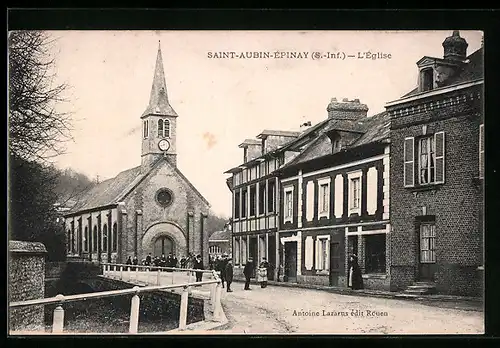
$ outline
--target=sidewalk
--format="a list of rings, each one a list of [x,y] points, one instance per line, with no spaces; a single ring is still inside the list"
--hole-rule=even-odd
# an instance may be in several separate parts
[[[268,285],[285,287],[311,289],[325,291],[338,294],[352,296],[365,296],[391,299],[419,301],[420,303],[430,302],[429,304],[440,302],[440,303],[447,302],[457,305],[462,309],[467,310],[482,310],[483,306],[483,299],[478,297],[473,297],[457,296],[437,294],[427,295],[417,295],[400,292],[395,292],[376,290],[365,289],[361,290],[353,290],[349,288],[308,284],[290,283],[284,282],[268,281]],[[234,282],[244,283],[244,279],[234,279]],[[252,279],[250,284],[259,284],[256,280]]]

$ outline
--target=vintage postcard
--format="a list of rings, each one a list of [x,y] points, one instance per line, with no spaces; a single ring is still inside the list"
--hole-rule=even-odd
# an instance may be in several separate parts
[[[449,29],[438,31],[9,31],[9,329],[11,335],[52,334],[76,335],[307,334],[371,335],[484,334],[484,245],[484,114],[483,31]]]

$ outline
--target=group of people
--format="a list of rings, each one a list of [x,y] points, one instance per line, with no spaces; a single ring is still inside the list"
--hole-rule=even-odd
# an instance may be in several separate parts
[[[197,258],[190,253],[187,257],[182,257],[179,261],[176,256],[171,253],[170,252],[166,258],[163,253],[161,257],[153,256],[149,253],[146,258],[142,260],[140,264],[143,266],[166,267],[177,268],[175,267],[186,268],[194,268]],[[132,258],[133,257],[129,256],[126,262],[127,265],[139,265],[139,261],[136,255]]]
[[[267,287],[268,276],[268,272],[270,267],[270,265],[266,258],[264,257],[259,265],[259,267],[257,270],[257,280],[260,284],[261,288]],[[254,267],[253,258],[250,257],[245,265],[243,272],[245,277],[245,283],[244,290],[251,290],[250,285],[250,280],[252,276],[254,271]]]
[[[231,284],[233,280],[233,271],[232,258],[225,254],[221,255],[223,256],[219,255],[214,258],[211,258],[211,268],[215,270],[218,273],[222,283],[222,287],[224,288],[225,282],[227,287],[227,292],[232,292],[231,288]]]

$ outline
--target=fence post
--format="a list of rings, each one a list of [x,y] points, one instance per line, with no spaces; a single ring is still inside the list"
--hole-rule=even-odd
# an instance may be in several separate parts
[[[138,293],[136,293],[132,298],[131,303],[130,318],[129,329],[129,333],[136,334],[138,331],[139,313],[140,299],[138,295]],[[132,289],[138,290],[139,288],[140,287],[136,286]]]
[[[222,312],[221,297],[222,287],[220,282],[218,283],[217,284],[215,294],[215,299],[214,316],[214,320],[217,321],[221,321]]]
[[[171,283],[173,286],[174,282],[174,278],[175,270],[171,270],[173,271],[171,272],[172,274],[172,278]]]
[[[120,280],[123,280],[123,266],[120,266]]]
[[[130,281],[131,281],[132,277],[131,272],[131,267],[127,267],[127,280]]]
[[[217,283],[215,283],[210,285],[210,301],[212,308],[212,309],[215,313],[215,305],[216,295]]]
[[[156,285],[158,285],[159,287],[160,283],[160,279],[161,275],[160,270],[159,268],[157,271],[157,280]]]
[[[62,303],[59,303],[55,309],[53,314],[53,318],[52,333],[63,333],[64,323],[64,310],[62,307]],[[60,294],[55,297],[62,301],[64,298],[64,296]]]
[[[139,267],[136,267],[135,272],[136,276],[135,280],[138,281],[139,279]]]
[[[181,296],[180,312],[179,321],[179,330],[184,330],[186,329],[187,321],[188,303],[189,293],[189,287],[184,287]]]

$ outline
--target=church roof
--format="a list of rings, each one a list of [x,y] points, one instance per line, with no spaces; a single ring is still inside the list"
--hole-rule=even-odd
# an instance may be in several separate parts
[[[166,116],[170,116],[177,117],[178,115],[169,103],[167,91],[160,44],[159,43],[155,69],[150,97],[150,100],[148,106],[142,115],[142,117],[153,114],[154,115]]]
[[[117,204],[125,199],[131,191],[145,179],[159,163],[166,160],[161,158],[153,164],[147,172],[141,174],[141,166],[136,167],[120,172],[116,177],[103,181],[84,192],[77,197],[77,202],[66,215],[73,215],[79,212],[86,211]],[[176,166],[172,166],[177,175],[200,197],[205,204],[210,205],[209,203]]]
[[[230,240],[231,232],[230,230],[222,230],[220,231],[215,231],[209,238],[209,242],[222,241],[228,241]]]

